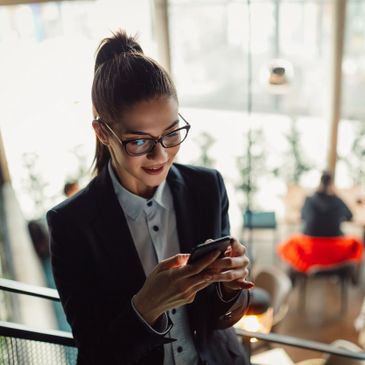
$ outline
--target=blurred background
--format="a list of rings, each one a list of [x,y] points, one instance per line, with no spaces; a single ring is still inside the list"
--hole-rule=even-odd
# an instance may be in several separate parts
[[[254,267],[279,267],[285,272],[286,266],[276,255],[276,245],[301,229],[300,210],[306,196],[316,189],[322,170],[327,169],[334,174],[338,194],[352,210],[355,218],[344,225],[344,233],[363,238],[365,229],[365,78],[365,0],[112,0],[22,1],[0,0],[0,180],[2,188],[0,216],[0,276],[34,285],[53,286],[49,263],[35,247],[27,222],[36,221],[42,226],[46,210],[65,199],[64,183],[77,180],[81,188],[90,181],[95,139],[91,124],[91,88],[95,52],[100,40],[120,28],[137,35],[145,53],[159,61],[171,74],[177,86],[181,113],[192,126],[189,137],[180,150],[179,162],[218,168],[224,177],[229,193],[232,234],[246,240]],[[365,292],[361,273],[359,284],[349,288],[347,311],[338,316],[338,283],[330,281],[315,281],[308,290],[306,314],[298,312],[299,289],[295,286],[290,290],[287,309],[277,328],[277,332],[329,343],[341,337],[359,345],[354,320],[359,314]],[[46,328],[69,329],[62,316],[62,310],[35,299],[24,305],[10,293],[0,295],[0,320],[12,319]],[[288,347],[287,352],[295,362],[311,357],[310,353]],[[247,212],[254,212],[263,219],[255,227],[253,220],[247,224]]]

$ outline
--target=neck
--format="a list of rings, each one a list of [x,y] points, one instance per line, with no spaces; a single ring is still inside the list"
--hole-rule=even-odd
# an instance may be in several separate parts
[[[148,199],[152,198],[157,188],[158,187],[144,186],[140,185],[142,184],[130,184],[126,183],[125,179],[118,169],[117,170],[112,162],[112,168],[116,177],[121,185],[127,190],[133,194],[134,194],[143,198]]]

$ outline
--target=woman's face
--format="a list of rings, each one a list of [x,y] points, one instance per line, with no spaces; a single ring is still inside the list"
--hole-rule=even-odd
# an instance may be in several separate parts
[[[125,188],[134,194],[148,198],[152,196],[156,188],[165,180],[169,170],[180,147],[164,148],[160,143],[156,144],[154,148],[151,152],[141,156],[130,156],[112,133],[107,133],[107,140],[112,158],[112,163],[114,170],[118,176],[121,183]],[[176,100],[171,97],[161,97],[153,100],[138,103],[127,109],[123,114],[120,124],[112,126],[113,130],[122,141],[152,136],[157,138],[169,131],[170,132],[179,127],[178,120],[178,106]]]

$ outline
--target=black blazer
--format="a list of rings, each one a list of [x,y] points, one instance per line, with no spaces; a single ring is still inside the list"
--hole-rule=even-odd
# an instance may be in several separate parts
[[[57,288],[78,348],[78,364],[157,364],[163,364],[163,344],[172,341],[163,336],[152,333],[137,317],[131,306],[131,298],[142,286],[145,280],[145,275],[131,236],[124,214],[115,195],[107,168],[102,173],[91,181],[88,186],[73,197],[60,204],[48,212],[47,217],[50,233],[50,244],[53,270]],[[216,238],[229,234],[228,207],[228,199],[222,178],[216,170],[174,164],[170,169],[167,180],[173,196],[181,252],[188,253],[193,246],[210,238]],[[250,293],[244,289],[234,303],[224,303],[218,299],[215,286],[211,285],[197,294],[193,303],[188,306],[188,316],[196,347],[203,364],[235,364],[245,365],[249,362],[231,326],[239,319],[248,307]]]

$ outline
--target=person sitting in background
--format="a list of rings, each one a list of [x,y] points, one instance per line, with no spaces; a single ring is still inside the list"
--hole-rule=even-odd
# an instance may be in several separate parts
[[[311,196],[306,198],[304,205],[301,212],[304,223],[302,234],[295,234],[282,242],[277,247],[277,252],[280,257],[289,264],[294,271],[309,273],[312,269],[324,268],[328,268],[350,262],[355,265],[352,280],[356,284],[358,280],[359,266],[361,262],[363,253],[363,244],[359,238],[354,236],[344,236],[340,228],[341,222],[352,219],[352,214],[350,210],[346,205],[335,193],[332,176],[329,172],[324,172],[321,177],[320,184],[316,192]],[[289,275],[293,276],[291,270]]]
[[[42,218],[38,219],[30,220],[27,225],[29,233],[33,246],[38,257],[43,264],[47,260],[48,260],[50,255],[49,250],[49,244],[48,246],[49,241],[48,228],[46,224]]]
[[[321,177],[319,186],[316,192],[311,196],[306,198],[304,205],[301,212],[301,216],[304,223],[303,233],[309,236],[328,237],[339,236],[343,235],[340,226],[342,221],[348,221],[352,219],[352,213],[345,203],[336,195],[333,183],[333,176],[328,172],[324,172]]]

